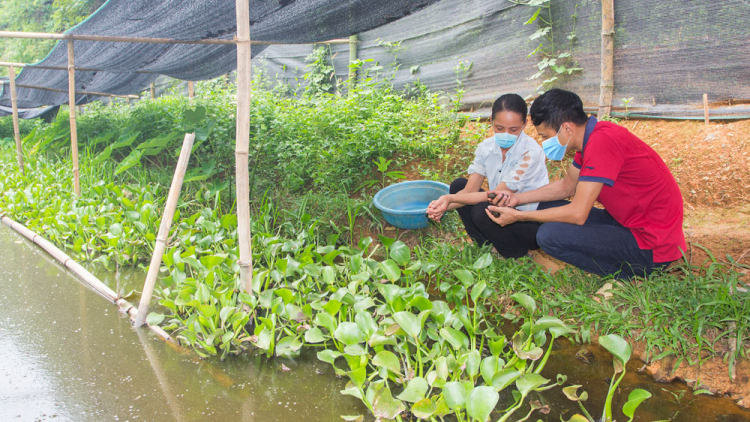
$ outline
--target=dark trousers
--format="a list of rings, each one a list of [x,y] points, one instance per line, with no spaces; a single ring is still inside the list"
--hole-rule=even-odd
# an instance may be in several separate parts
[[[535,222],[518,222],[502,227],[490,219],[485,212],[490,203],[479,203],[475,205],[466,205],[457,209],[459,215],[469,236],[479,245],[492,244],[497,251],[505,258],[519,258],[525,256],[529,250],[535,250],[539,248],[536,239],[540,224]],[[459,178],[450,183],[450,193],[454,194],[464,189],[468,180],[464,178]],[[540,203],[539,210],[563,205],[568,201],[555,201],[547,203]]]
[[[551,256],[589,272],[601,275],[613,275],[618,279],[629,279],[635,276],[646,276],[654,271],[666,267],[670,262],[654,263],[652,250],[640,249],[631,231],[617,222],[606,210],[593,208],[584,225],[553,222],[542,224],[537,234],[537,242],[544,252]]]

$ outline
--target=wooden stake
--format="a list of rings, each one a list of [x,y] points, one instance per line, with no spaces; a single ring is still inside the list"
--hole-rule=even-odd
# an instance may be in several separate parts
[[[152,100],[155,99],[155,84],[153,81],[150,85],[150,95]]]
[[[614,0],[602,0],[602,30],[601,35],[602,39],[601,48],[601,72],[600,95],[598,111],[597,116],[600,118],[611,113],[611,108],[614,84],[613,77],[613,60],[614,38]]]
[[[252,294],[252,262],[249,199],[249,173],[248,162],[250,127],[251,73],[251,52],[249,4],[249,0],[236,0],[237,37],[237,102],[236,135],[236,186],[238,229],[238,238],[240,254],[239,264],[240,272],[240,284],[245,292]]]
[[[188,81],[188,89],[189,99],[192,101],[195,95],[194,82],[192,81]]]
[[[25,175],[25,171],[23,157],[23,153],[20,135],[20,129],[18,112],[16,87],[15,82],[15,69],[13,66],[9,66],[9,76],[13,124],[14,136],[16,145],[17,159],[20,171]]]
[[[158,234],[156,240],[152,257],[139,304],[138,308],[139,312],[134,322],[135,327],[140,327],[145,323],[149,308],[150,302],[162,260],[174,215],[181,188],[184,178],[195,137],[195,134],[186,134],[183,143],[181,151],[168,195]]]
[[[357,60],[357,41],[358,37],[356,34],[350,36],[349,49],[349,76],[347,84],[348,95],[352,93],[354,89],[356,83],[357,71],[352,66],[353,62]]]
[[[704,116],[705,124],[707,127],[709,124],[709,117],[708,98],[707,93],[703,93]]]
[[[71,148],[73,164],[73,175],[74,191],[77,196],[80,196],[79,166],[78,159],[78,144],[76,118],[76,112],[75,73],[74,64],[75,60],[74,55],[74,42],[72,38],[67,40],[69,88],[68,86],[69,100],[69,113],[71,140]]]

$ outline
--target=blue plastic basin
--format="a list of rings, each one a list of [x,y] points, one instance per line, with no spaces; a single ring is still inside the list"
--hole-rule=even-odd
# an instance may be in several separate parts
[[[375,195],[373,203],[382,213],[386,221],[393,226],[404,229],[416,229],[428,227],[429,223],[426,213],[427,208],[430,202],[449,192],[449,188],[447,184],[435,181],[419,180],[421,181],[407,181],[391,185],[381,190]]]

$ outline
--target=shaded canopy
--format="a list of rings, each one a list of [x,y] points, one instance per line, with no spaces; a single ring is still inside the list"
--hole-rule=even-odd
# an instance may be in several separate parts
[[[96,69],[102,71],[76,71],[76,91],[98,92],[121,95],[141,92],[161,74],[184,80],[203,80],[217,77],[236,68],[236,47],[231,45],[152,44],[138,43],[75,41],[75,67]],[[395,21],[438,0],[250,0],[251,40],[281,43],[314,43],[359,33]],[[183,40],[232,39],[236,32],[235,0],[109,0],[89,18],[65,33],[87,35],[169,38]],[[68,76],[66,71],[25,68],[17,78],[17,85],[40,86],[66,91],[68,87]],[[25,108],[63,104],[69,101],[66,93],[18,87],[18,107]],[[67,41],[60,41],[39,65],[67,67]],[[9,89],[4,89],[0,101],[0,105],[10,106]],[[254,56],[264,50],[265,46],[253,45]],[[79,97],[75,103],[87,102],[87,98]]]

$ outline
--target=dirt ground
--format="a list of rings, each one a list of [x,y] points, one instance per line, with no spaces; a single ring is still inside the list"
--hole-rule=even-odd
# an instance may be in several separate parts
[[[735,269],[746,274],[740,281],[750,284],[750,120],[730,122],[712,122],[707,127],[702,121],[622,120],[619,124],[626,127],[655,150],[669,167],[681,190],[685,206],[684,230],[688,244],[687,259],[692,265],[700,265],[712,259],[734,265]],[[714,394],[730,396],[744,407],[750,407],[750,360],[743,359],[735,365],[734,381],[730,377],[727,363],[720,358],[709,359],[700,367],[683,364],[674,369],[675,357],[668,357],[657,362],[645,363],[642,370],[653,375],[656,381],[682,380],[692,387],[709,389]],[[535,261],[554,272],[566,265],[536,250],[532,255]],[[403,232],[399,237],[411,246],[419,242],[418,236]],[[408,168],[424,167],[424,163],[406,163],[403,167],[410,179],[419,179],[419,174],[409,174]],[[482,132],[487,125],[469,124],[464,130],[465,134]],[[634,354],[643,359],[644,345],[634,344]],[[527,133],[541,141],[530,124]],[[459,239],[448,235],[445,240],[454,242]]]

